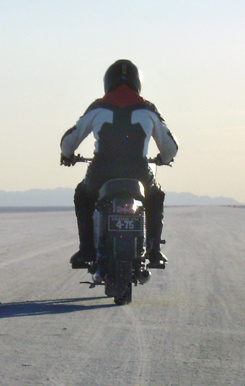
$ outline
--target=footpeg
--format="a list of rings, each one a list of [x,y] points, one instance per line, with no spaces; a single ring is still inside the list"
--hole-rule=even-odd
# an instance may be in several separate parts
[[[87,269],[89,268],[89,264],[88,263],[80,262],[75,262],[70,265],[72,265],[72,269]]]
[[[156,269],[165,269],[165,265],[168,264],[162,260],[160,260],[156,262],[149,262],[149,264],[147,264],[147,268]]]

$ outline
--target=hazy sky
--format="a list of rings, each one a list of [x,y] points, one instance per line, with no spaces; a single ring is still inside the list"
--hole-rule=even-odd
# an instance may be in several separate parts
[[[245,98],[244,94],[245,50],[245,4],[244,0],[54,0],[0,0],[0,66],[1,70],[0,189],[8,191],[22,191],[34,188],[75,187],[82,178],[86,169],[80,164],[72,168],[59,167],[60,148],[60,139],[66,130],[73,126],[89,104],[96,98],[103,96],[103,76],[108,66],[117,59],[126,58],[132,60],[142,71],[144,76],[142,96],[156,104],[170,128],[179,139],[180,149],[173,168],[164,167],[158,168],[157,177],[165,191],[188,192],[201,195],[232,197],[245,204],[245,159],[244,155],[245,139]],[[92,156],[94,140],[92,134],[78,149],[79,154]],[[150,155],[155,155],[157,149],[151,144]]]

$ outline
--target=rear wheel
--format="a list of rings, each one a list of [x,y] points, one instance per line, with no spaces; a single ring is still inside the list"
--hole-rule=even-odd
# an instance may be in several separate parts
[[[132,282],[128,283],[128,287],[126,289],[124,294],[120,297],[115,296],[114,299],[115,304],[118,305],[123,305],[131,303],[132,299]]]

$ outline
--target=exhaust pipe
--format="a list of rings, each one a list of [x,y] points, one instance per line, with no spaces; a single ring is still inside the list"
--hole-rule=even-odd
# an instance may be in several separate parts
[[[145,269],[141,270],[136,272],[136,277],[140,284],[142,284],[142,285],[147,283],[147,281],[148,283],[151,277],[151,272]]]

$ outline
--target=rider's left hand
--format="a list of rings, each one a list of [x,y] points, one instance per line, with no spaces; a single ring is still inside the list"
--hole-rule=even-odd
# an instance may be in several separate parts
[[[60,163],[60,165],[69,166],[67,167],[74,166],[76,162],[76,157],[73,153],[69,158],[64,156],[61,152]]]

